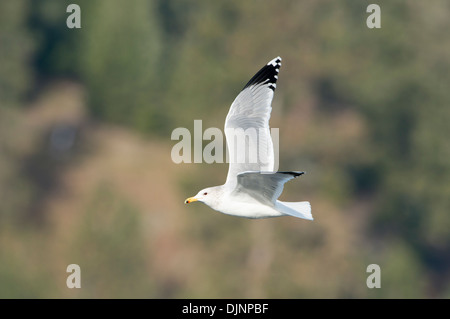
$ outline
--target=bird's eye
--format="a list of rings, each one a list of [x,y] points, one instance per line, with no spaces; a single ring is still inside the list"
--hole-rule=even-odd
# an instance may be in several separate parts
[[[206,192],[202,195],[207,195],[209,193]]]

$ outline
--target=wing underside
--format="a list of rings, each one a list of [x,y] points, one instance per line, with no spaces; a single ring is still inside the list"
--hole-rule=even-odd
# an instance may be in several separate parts
[[[256,172],[242,172],[237,175],[237,184],[235,190],[237,192],[245,192],[261,202],[267,204],[274,204],[283,191],[284,185],[286,182],[299,176],[304,174],[304,172],[296,172],[278,172],[274,173]]]

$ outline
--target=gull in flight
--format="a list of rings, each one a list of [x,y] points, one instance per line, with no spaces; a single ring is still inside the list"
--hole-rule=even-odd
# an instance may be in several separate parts
[[[281,64],[281,57],[276,57],[259,70],[250,80],[236,98],[231,106],[225,122],[225,133],[230,161],[227,178],[224,185],[206,188],[198,192],[198,194],[185,200],[186,204],[197,201],[201,202],[222,213],[239,217],[254,218],[263,218],[283,216],[292,216],[309,220],[313,220],[310,203],[306,201],[296,202],[283,202],[278,200],[286,182],[305,173],[293,171],[285,172],[274,172],[274,149],[269,127],[269,120],[272,109],[271,105]],[[240,130],[246,132],[257,132],[257,134],[245,134],[246,143],[244,148],[236,147],[234,132]],[[258,147],[265,148],[265,152],[260,151]]]

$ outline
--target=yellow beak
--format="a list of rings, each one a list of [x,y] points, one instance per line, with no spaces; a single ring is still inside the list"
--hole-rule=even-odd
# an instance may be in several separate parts
[[[184,203],[187,204],[192,203],[190,202],[198,201],[198,199],[194,197],[189,197],[191,198],[187,198]]]

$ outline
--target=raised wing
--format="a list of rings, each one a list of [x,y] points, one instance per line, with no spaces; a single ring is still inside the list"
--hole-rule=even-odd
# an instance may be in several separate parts
[[[284,185],[286,182],[292,179],[304,174],[304,172],[296,172],[279,172],[273,173],[251,172],[245,172],[237,174],[237,183],[235,191],[240,192],[245,192],[261,202],[267,204],[274,204],[283,191]]]
[[[272,138],[271,139],[269,124],[270,114],[272,109],[271,104],[273,98],[279,71],[281,64],[281,58],[278,57],[272,60],[253,76],[233,102],[231,106],[225,122],[225,133],[227,142],[228,158],[230,164],[226,184],[231,188],[235,188],[237,181],[237,175],[242,172],[249,171],[263,171],[272,172],[274,169],[274,154]]]

